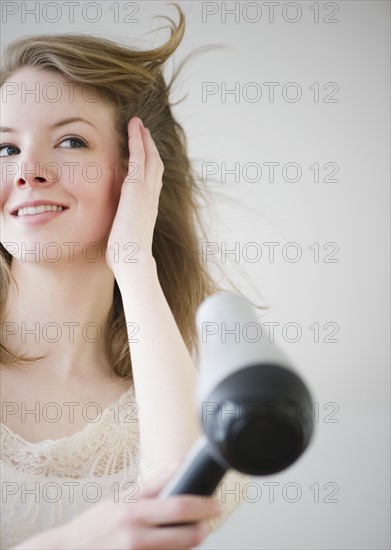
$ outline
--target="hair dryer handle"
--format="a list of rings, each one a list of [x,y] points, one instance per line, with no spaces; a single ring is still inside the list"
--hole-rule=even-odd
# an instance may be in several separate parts
[[[158,498],[165,498],[171,495],[182,494],[189,494],[205,496],[211,496],[228,468],[221,465],[212,455],[210,451],[210,446],[206,437],[201,437],[189,452],[183,463],[178,471],[161,492]]]

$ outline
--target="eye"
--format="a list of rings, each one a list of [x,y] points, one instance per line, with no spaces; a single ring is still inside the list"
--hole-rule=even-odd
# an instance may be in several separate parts
[[[74,136],[64,139],[59,146],[61,148],[64,146],[60,145],[68,142],[72,143],[71,144],[70,148],[82,148],[87,147],[87,143],[82,139]],[[65,147],[66,148],[67,148],[69,147]]]
[[[5,157],[9,156],[13,154],[19,154],[17,153],[10,153],[10,150],[16,150],[19,152],[21,151],[16,147],[12,145],[3,144],[5,145],[0,145],[0,157]],[[11,154],[6,154],[9,153]]]

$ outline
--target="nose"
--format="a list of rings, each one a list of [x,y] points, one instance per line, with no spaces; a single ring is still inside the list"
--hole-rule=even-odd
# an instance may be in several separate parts
[[[21,188],[28,186],[33,188],[38,187],[46,187],[52,185],[56,180],[53,170],[53,166],[43,165],[39,162],[31,163],[21,162],[20,166],[18,166],[14,179],[14,187]]]

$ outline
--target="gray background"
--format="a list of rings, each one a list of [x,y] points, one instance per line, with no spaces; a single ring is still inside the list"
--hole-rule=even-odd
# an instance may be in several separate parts
[[[274,476],[253,478],[254,484],[230,519],[204,542],[201,548],[318,549],[385,549],[390,547],[389,520],[389,401],[389,70],[390,4],[385,1],[345,1],[337,2],[278,2],[273,21],[266,2],[179,2],[185,12],[187,28],[183,42],[166,67],[167,77],[188,52],[206,44],[223,44],[227,47],[200,55],[190,61],[175,85],[173,100],[189,95],[173,112],[187,132],[190,158],[200,174],[206,162],[225,163],[229,170],[239,163],[241,174],[237,182],[230,174],[224,183],[220,172],[203,184],[213,199],[205,214],[209,240],[229,248],[239,247],[239,259],[230,254],[222,265],[225,273],[253,300],[270,306],[262,321],[277,321],[276,340],[306,379],[319,409],[314,440],[301,458],[288,469]],[[38,33],[83,32],[153,48],[167,40],[168,30],[145,34],[167,21],[152,16],[165,15],[177,19],[176,10],[165,2],[138,2],[137,22],[124,21],[131,13],[131,2],[83,2],[75,2],[75,19],[72,23],[67,9],[59,2],[2,2],[2,45],[19,36]],[[282,96],[281,89],[289,82],[296,82],[302,91],[301,99],[292,103]],[[295,263],[282,255],[283,246],[293,241],[303,254]],[[302,168],[301,178],[293,183],[294,172],[283,173],[280,168],[291,161]],[[292,342],[294,331],[282,332],[286,323],[295,323],[303,332],[298,342]],[[202,87],[205,82],[214,83],[220,93],[202,99]],[[279,162],[274,181],[269,181],[266,162]],[[221,95],[223,83],[231,90],[239,82],[239,97]],[[266,82],[278,82],[274,103],[269,100]],[[323,181],[332,170],[325,163],[337,164],[336,182]],[[270,261],[266,242],[277,242],[275,262]],[[339,86],[333,102],[325,101],[333,88],[323,88],[332,81]],[[279,483],[272,503],[265,481]],[[257,182],[254,166],[242,171],[247,162],[263,167]],[[321,180],[316,184],[311,166],[318,162]],[[320,342],[314,342],[313,323],[320,323]],[[326,323],[338,327],[334,342],[325,342],[332,329]],[[315,263],[312,244],[319,242],[320,260]],[[314,101],[313,82],[319,82],[319,102]],[[35,15],[23,15],[23,11],[37,5]],[[238,10],[224,19],[224,7]],[[262,90],[260,101],[252,101],[257,88]],[[262,257],[252,262],[256,251],[262,250]],[[315,483],[319,488],[319,502],[314,497]],[[334,250],[333,263],[324,260]],[[295,503],[295,488],[299,487],[300,497]],[[319,22],[314,21],[316,6],[319,10]],[[284,249],[291,259],[295,250]],[[335,248],[323,249],[330,241]],[[206,17],[206,9],[217,11]],[[219,253],[214,259],[226,259]]]

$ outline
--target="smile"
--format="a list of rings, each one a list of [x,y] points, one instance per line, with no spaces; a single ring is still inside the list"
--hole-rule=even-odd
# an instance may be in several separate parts
[[[30,207],[25,207],[19,210],[15,213],[16,216],[35,215],[44,213],[45,212],[56,212],[64,210],[65,208],[61,206],[51,205],[39,205],[41,206],[34,207],[28,206]]]

